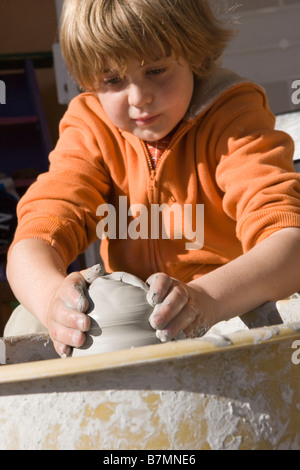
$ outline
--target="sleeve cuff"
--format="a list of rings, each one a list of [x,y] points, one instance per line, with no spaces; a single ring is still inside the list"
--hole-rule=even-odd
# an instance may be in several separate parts
[[[78,245],[74,234],[71,228],[71,223],[63,223],[51,215],[47,217],[39,217],[27,221],[20,226],[18,226],[12,243],[9,248],[8,255],[8,258],[14,245],[20,241],[26,239],[37,239],[43,241],[50,246],[53,247],[62,259],[66,267],[67,268],[78,255]]]
[[[265,211],[259,211],[246,218],[237,228],[237,235],[242,244],[244,253],[250,250],[256,245],[277,231],[286,228],[300,228],[300,214],[290,211],[267,210]]]

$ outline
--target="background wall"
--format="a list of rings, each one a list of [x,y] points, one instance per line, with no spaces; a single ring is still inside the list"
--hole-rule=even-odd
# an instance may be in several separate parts
[[[300,80],[300,0],[212,0],[224,10],[239,5],[233,12],[233,16],[238,18],[237,28],[239,32],[224,56],[224,66],[232,68],[243,75],[260,83],[265,87],[268,93],[272,109],[276,114],[297,109],[300,105],[293,105],[291,98],[291,83],[295,80]],[[0,54],[24,52],[50,51],[58,36],[57,13],[56,7],[60,11],[63,0],[0,0]],[[52,139],[55,144],[58,134],[58,123],[67,106],[59,104],[54,69],[37,69],[37,75]],[[64,78],[61,85],[62,91],[68,79]]]
[[[292,83],[296,80],[300,80],[300,0],[240,0],[240,6],[233,11],[232,16],[237,17],[238,34],[229,47],[224,57],[223,64],[245,76],[256,81],[264,86],[268,94],[272,110],[276,113],[280,113],[300,109],[300,105],[292,104]],[[238,3],[230,0],[224,0],[221,8],[231,8]]]
[[[57,41],[57,20],[55,0],[0,0],[0,54],[8,54],[34,52],[51,51],[53,43]],[[45,111],[53,144],[56,142],[58,135],[58,124],[66,108],[58,103],[54,68],[37,69],[36,73],[40,88]]]

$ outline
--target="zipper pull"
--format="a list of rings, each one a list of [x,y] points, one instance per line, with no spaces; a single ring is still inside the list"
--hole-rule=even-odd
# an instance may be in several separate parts
[[[152,203],[154,202],[154,190],[156,186],[156,171],[152,169],[150,173],[150,178],[148,186],[148,194],[149,202]]]
[[[150,175],[150,180],[149,189],[154,189],[156,185],[156,171],[152,169]]]

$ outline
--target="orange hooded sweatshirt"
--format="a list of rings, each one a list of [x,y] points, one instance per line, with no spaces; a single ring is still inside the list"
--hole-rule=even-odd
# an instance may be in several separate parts
[[[19,223],[13,243],[26,238],[35,238],[43,240],[55,248],[67,265],[96,240],[101,215],[105,217],[102,204],[109,203],[110,214],[115,216],[115,237],[101,241],[101,255],[107,271],[124,270],[145,279],[154,272],[162,272],[186,282],[206,273],[246,252],[273,232],[286,227],[300,227],[300,175],[295,173],[293,167],[294,143],[287,134],[274,130],[275,119],[269,108],[263,89],[226,69],[217,69],[213,76],[203,80],[195,80],[194,96],[187,114],[175,133],[156,170],[152,170],[146,144],[133,135],[116,127],[109,121],[96,94],[83,93],[72,101],[60,124],[60,138],[50,157],[50,172],[40,175],[21,200],[18,207]],[[195,207],[204,207],[204,222],[196,227],[204,236],[204,243],[196,249],[187,249],[191,240],[186,238],[184,229],[180,238],[171,229],[170,238],[151,234],[152,210],[163,204],[183,209],[186,204],[194,208],[193,230],[195,231]],[[143,228],[138,227],[143,207]],[[132,222],[136,224],[133,232],[128,228]],[[128,211],[138,218],[134,220]]]

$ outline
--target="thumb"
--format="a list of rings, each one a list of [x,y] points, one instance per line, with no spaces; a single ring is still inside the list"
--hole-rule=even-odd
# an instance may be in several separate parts
[[[84,270],[81,270],[80,273],[88,284],[90,284],[97,278],[102,276],[106,273],[104,267],[104,266],[99,263],[91,267]]]

